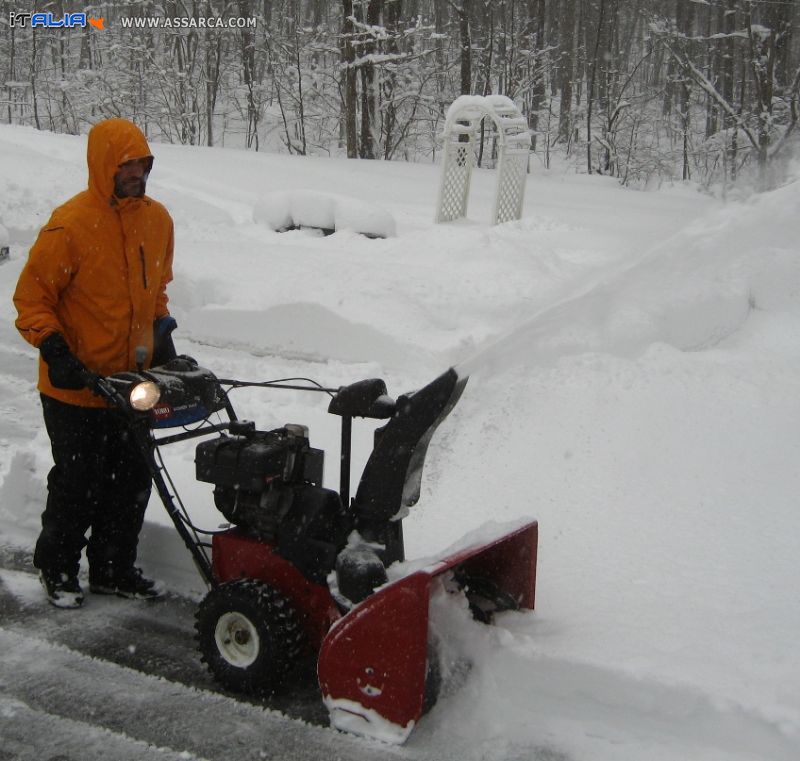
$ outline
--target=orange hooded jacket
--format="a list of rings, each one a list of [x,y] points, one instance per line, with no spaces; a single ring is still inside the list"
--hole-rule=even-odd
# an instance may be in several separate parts
[[[153,320],[168,314],[166,284],[172,280],[173,222],[165,207],[148,197],[117,199],[114,195],[114,176],[123,162],[152,156],[146,138],[136,126],[125,119],[112,119],[96,124],[89,133],[87,153],[90,186],[55,210],[46,226],[41,230],[18,281],[13,300],[18,311],[17,329],[37,349],[44,338],[55,332],[61,333],[74,354],[93,372],[104,375],[135,368],[135,350],[141,345],[148,349],[148,362],[153,352]],[[106,402],[87,391],[55,389],[49,382],[46,362],[40,358],[38,389],[44,394],[67,403],[89,407],[104,407]]]

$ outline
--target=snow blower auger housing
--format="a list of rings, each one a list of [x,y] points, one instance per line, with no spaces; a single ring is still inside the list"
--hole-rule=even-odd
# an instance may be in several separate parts
[[[425,711],[435,703],[439,683],[436,645],[428,633],[428,609],[433,581],[444,574],[466,597],[475,617],[488,622],[496,610],[534,607],[537,533],[536,521],[435,560],[423,568],[388,581],[387,567],[405,559],[402,525],[404,510],[418,501],[425,454],[435,430],[457,402],[468,380],[451,368],[420,390],[391,399],[382,380],[369,378],[335,390],[283,381],[249,382],[220,379],[188,357],[180,357],[152,370],[113,375],[98,382],[98,390],[125,418],[149,464],[155,488],[209,589],[196,614],[197,640],[202,659],[221,684],[234,691],[266,695],[288,684],[298,659],[314,652],[322,697],[336,728],[397,743],[403,742]],[[228,391],[242,387],[288,388],[329,393],[329,412],[341,418],[340,490],[323,487],[324,451],[311,447],[307,428],[293,424],[269,431],[258,430],[254,422],[237,419]],[[167,444],[203,437],[196,447],[196,478],[213,485],[214,503],[231,527],[210,533],[196,529],[179,499],[171,493],[160,450]],[[387,421],[375,431],[374,444],[353,498],[350,494],[351,422],[357,417]],[[164,435],[163,429],[193,423],[193,428]],[[211,422],[210,415],[218,413],[220,422]]]

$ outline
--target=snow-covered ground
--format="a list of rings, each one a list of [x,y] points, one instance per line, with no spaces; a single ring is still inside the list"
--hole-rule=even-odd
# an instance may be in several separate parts
[[[726,206],[681,187],[646,193],[622,189],[612,180],[534,171],[529,178],[522,221],[488,227],[495,176],[476,171],[468,221],[433,225],[438,168],[396,163],[327,160],[159,145],[148,191],[171,209],[177,224],[175,279],[170,291],[179,349],[226,377],[259,380],[304,375],[333,387],[364,377],[384,377],[392,394],[417,388],[451,365],[471,376],[464,397],[432,441],[420,501],[404,523],[409,557],[430,557],[485,525],[535,517],[540,523],[537,610],[504,614],[491,629],[454,616],[451,638],[474,662],[471,670],[419,725],[400,754],[409,758],[610,761],[794,761],[800,757],[800,509],[800,257],[800,183]],[[0,130],[0,222],[9,230],[11,258],[0,271],[0,543],[29,548],[36,535],[50,457],[34,390],[35,352],[16,335],[11,295],[30,243],[53,207],[83,187],[85,139],[3,126]],[[329,451],[326,478],[335,488],[338,429],[319,395],[296,392],[237,391],[240,413],[268,426],[298,421],[309,425],[313,444]],[[378,204],[370,233],[393,227],[385,239],[368,239],[339,224],[328,238],[301,229],[279,234],[271,228],[287,191],[334,193],[346,210]],[[146,569],[188,595],[201,589],[185,552],[153,500],[139,558]],[[193,448],[168,449],[168,466],[199,523],[217,524],[207,485],[193,482]],[[22,670],[27,657],[63,665],[63,652],[20,642],[0,626],[4,654]],[[357,429],[355,477],[367,453],[372,430],[363,424]],[[4,701],[0,712],[32,710]],[[98,661],[98,685],[108,677]]]

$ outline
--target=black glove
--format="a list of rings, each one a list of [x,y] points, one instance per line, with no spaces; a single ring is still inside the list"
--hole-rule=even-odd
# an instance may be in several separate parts
[[[48,376],[51,384],[56,388],[70,390],[78,390],[86,388],[93,388],[98,377],[89,371],[85,366],[71,351],[62,335],[58,333],[54,333],[46,337],[40,345],[40,354],[48,366]]]
[[[177,354],[171,334],[177,327],[177,323],[172,316],[168,315],[154,320],[153,327],[153,351],[151,363],[152,367],[160,366],[171,360],[176,358]]]

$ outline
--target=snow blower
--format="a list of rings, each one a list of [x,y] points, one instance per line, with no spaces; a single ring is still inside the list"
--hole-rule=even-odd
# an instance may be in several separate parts
[[[424,459],[433,434],[461,396],[467,381],[452,368],[419,390],[392,399],[382,379],[367,379],[333,390],[299,379],[253,382],[220,379],[188,357],[180,357],[154,369],[115,374],[97,382],[98,391],[124,416],[147,462],[159,496],[209,589],[195,614],[199,654],[217,680],[229,690],[264,695],[286,688],[293,666],[310,652],[316,654],[319,685],[333,727],[402,744],[422,715],[435,703],[440,682],[437,646],[429,634],[428,607],[433,581],[442,575],[467,599],[475,617],[487,622],[497,610],[534,607],[537,525],[532,521],[497,538],[461,550],[389,582],[386,568],[405,559],[401,515],[418,501]],[[306,426],[291,424],[263,432],[251,421],[237,419],[229,391],[242,386],[316,391],[330,394],[329,412],[341,418],[340,491],[323,487],[324,451],[311,447]],[[215,533],[197,530],[171,484],[159,450],[166,445],[195,438],[205,439],[196,445],[196,479],[213,484],[214,503],[229,525]],[[387,421],[374,432],[374,445],[353,498],[350,494],[351,436],[354,417]],[[164,432],[184,425],[182,432]]]

